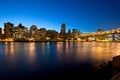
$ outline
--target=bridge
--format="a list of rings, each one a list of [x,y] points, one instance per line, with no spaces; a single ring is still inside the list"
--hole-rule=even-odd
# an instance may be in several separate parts
[[[107,31],[98,32],[84,33],[80,34],[79,37],[81,40],[90,41],[120,41],[120,28],[116,29],[114,29]]]

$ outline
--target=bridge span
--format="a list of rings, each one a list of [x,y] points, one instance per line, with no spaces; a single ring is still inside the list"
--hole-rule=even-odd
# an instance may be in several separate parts
[[[116,29],[115,29],[107,31],[98,32],[84,33],[80,34],[79,37],[81,40],[88,41],[120,41],[120,28]]]

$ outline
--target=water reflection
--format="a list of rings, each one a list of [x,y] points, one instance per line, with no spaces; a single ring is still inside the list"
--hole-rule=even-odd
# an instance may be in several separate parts
[[[9,52],[9,50],[8,43],[5,43],[5,54],[8,54]]]
[[[1,60],[2,63],[2,61],[5,62],[6,60],[8,65],[13,66],[18,65],[23,66],[22,68],[27,66],[28,67],[40,65],[46,65],[46,66],[54,64],[59,64],[64,63],[62,64],[75,63],[83,63],[87,62],[92,64],[93,65],[97,65],[107,61],[112,60],[112,57],[119,55],[120,55],[120,43],[108,42],[103,43],[105,42],[100,43],[96,42],[65,42],[49,43],[51,42],[45,43],[33,43],[35,42],[29,43],[16,43],[14,42],[10,43],[5,43],[3,44],[5,45],[1,46],[1,51],[5,56],[5,60]],[[5,48],[2,48],[3,46]],[[0,64],[2,64],[1,62]],[[31,69],[33,69],[32,67]]]
[[[11,43],[5,43],[5,54],[8,55],[14,56],[14,46],[13,42],[9,42]]]
[[[11,55],[14,55],[14,45],[12,41],[10,44],[10,51]]]
[[[39,44],[41,45],[40,46],[41,48],[39,53],[42,53],[44,55],[46,52],[46,48],[45,50],[46,45],[47,44],[43,42]]]
[[[28,45],[29,51],[28,50],[29,55],[28,53],[29,56],[29,59],[31,63],[34,63],[35,62],[36,54],[36,47],[34,41],[33,43],[29,43],[29,47]]]
[[[115,43],[107,42],[103,43],[102,41],[102,43],[92,42],[81,42],[83,43],[79,42],[71,43],[67,42],[65,43],[59,42],[58,41],[57,46],[58,57],[60,61],[63,61],[63,57],[65,61],[63,62],[67,61],[82,62],[88,61],[89,63],[89,61],[93,64],[101,64],[101,62],[105,62],[111,60],[112,60],[113,57],[119,55],[120,55],[120,43]]]
[[[15,47],[14,49],[14,43],[12,42],[8,43],[7,41],[5,44],[5,50],[4,48],[5,52],[5,56],[7,60],[7,63],[10,65],[8,66],[15,67],[16,62],[15,57],[14,51]]]

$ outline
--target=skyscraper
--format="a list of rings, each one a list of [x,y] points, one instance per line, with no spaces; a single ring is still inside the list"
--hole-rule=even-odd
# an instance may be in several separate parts
[[[71,32],[70,28],[68,31],[68,34],[72,33]]]
[[[64,41],[66,37],[66,24],[64,22],[61,26],[61,30],[59,35],[61,39],[62,38]]]
[[[66,24],[64,22],[61,26],[61,33],[64,34],[66,33]]]
[[[14,36],[13,35],[14,24],[9,22],[8,23],[4,23],[4,27],[5,31],[4,31],[7,38]]]

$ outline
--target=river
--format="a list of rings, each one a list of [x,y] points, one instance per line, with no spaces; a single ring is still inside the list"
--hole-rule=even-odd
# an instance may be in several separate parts
[[[61,72],[61,74],[63,74],[62,71],[66,70],[67,69],[69,72],[72,68],[73,71],[75,67],[76,68],[75,71],[78,67],[79,70],[84,72],[84,70],[86,70],[92,67],[97,69],[101,63],[109,61],[111,61],[114,56],[120,55],[120,43],[116,42],[42,42],[38,43],[32,42],[22,42],[24,43],[18,42],[7,42],[3,43],[0,43],[0,77],[7,78],[5,77],[15,78],[15,76],[20,77],[26,77],[34,75],[35,77],[37,74],[37,77],[41,75],[43,76],[47,75],[52,76],[50,75],[54,76],[54,74],[56,74],[61,75],[57,73]],[[65,69],[63,69],[64,67]]]

